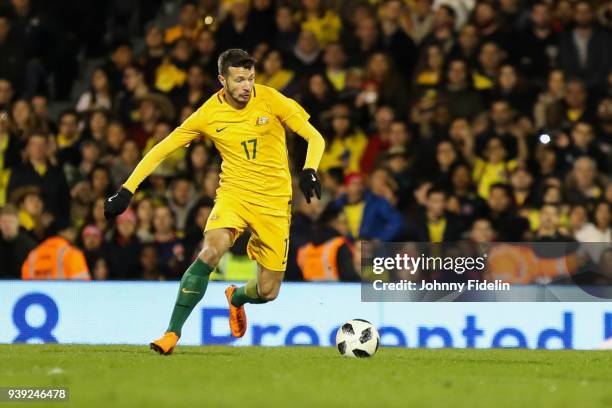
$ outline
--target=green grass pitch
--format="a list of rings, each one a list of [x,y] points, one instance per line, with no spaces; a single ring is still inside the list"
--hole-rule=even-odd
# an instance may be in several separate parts
[[[70,388],[70,402],[51,406],[98,407],[311,407],[567,407],[612,407],[612,351],[488,350],[458,349],[414,349],[382,348],[372,359],[342,359],[334,348],[311,347],[270,348],[258,347],[178,347],[172,356],[159,356],[144,346],[18,345],[0,345],[0,386],[65,386]],[[0,404],[0,406],[42,406],[47,404]]]

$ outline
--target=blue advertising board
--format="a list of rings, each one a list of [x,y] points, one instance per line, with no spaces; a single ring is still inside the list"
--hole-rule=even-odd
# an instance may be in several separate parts
[[[230,335],[227,321],[228,311],[223,291],[228,283],[211,282],[203,302],[194,310],[183,330],[181,344],[188,345],[220,344],[277,346],[288,345],[332,345],[338,326],[349,319],[358,318],[369,320],[379,328],[382,345],[410,347],[517,347],[559,349],[593,349],[612,336],[612,302],[567,303],[362,303],[359,284],[337,283],[284,283],[278,298],[270,304],[246,306],[250,326],[244,338],[235,341]],[[50,342],[92,344],[146,344],[164,332],[174,303],[178,282],[46,282],[0,281],[0,343],[26,342],[31,343]]]

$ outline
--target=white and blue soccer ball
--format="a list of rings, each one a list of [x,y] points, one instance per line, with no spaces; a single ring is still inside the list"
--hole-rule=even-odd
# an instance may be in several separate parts
[[[370,357],[374,355],[378,349],[380,341],[380,337],[376,328],[368,321],[361,319],[353,319],[341,325],[336,334],[336,346],[341,355],[347,357],[356,357],[361,358]]]

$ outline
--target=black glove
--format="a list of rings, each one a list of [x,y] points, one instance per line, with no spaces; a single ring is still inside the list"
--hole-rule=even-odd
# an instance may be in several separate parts
[[[321,197],[321,185],[315,170],[309,168],[301,170],[300,177],[299,186],[304,195],[308,204],[311,202],[311,197],[316,196],[319,200]]]
[[[104,215],[107,220],[111,220],[125,211],[129,205],[134,194],[122,186],[114,195],[105,200],[104,205]]]

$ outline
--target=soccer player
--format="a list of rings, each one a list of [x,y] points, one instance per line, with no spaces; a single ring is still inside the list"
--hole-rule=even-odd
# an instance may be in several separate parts
[[[181,328],[193,309],[204,296],[210,275],[222,256],[232,245],[245,228],[249,227],[252,233],[247,250],[250,257],[258,262],[257,278],[240,287],[232,285],[225,290],[230,312],[229,322],[232,335],[238,338],[244,336],[247,326],[244,304],[249,303],[257,304],[269,302],[277,297],[286,266],[289,241],[292,190],[284,125],[288,127],[309,142],[304,167],[300,174],[299,185],[308,202],[315,196],[320,199],[321,186],[316,171],[325,147],[323,136],[308,122],[309,116],[297,102],[284,96],[272,88],[255,84],[254,60],[245,50],[229,49],[221,54],[218,60],[218,78],[223,87],[144,157],[124,184],[116,193],[105,201],[105,217],[112,218],[126,210],[137,187],[170,153],[201,137],[210,138],[220,153],[223,160],[221,168],[220,182],[214,207],[206,223],[203,249],[182,277],[176,301],[166,333],[159,339],[150,343],[151,348],[161,354],[171,354],[181,336]]]

